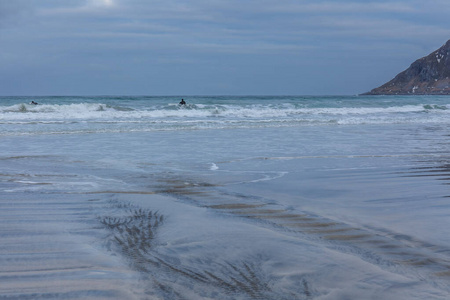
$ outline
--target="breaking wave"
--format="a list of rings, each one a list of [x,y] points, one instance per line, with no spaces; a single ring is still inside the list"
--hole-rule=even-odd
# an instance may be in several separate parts
[[[450,119],[449,103],[436,103],[426,104],[408,101],[376,101],[345,99],[340,101],[332,98],[288,99],[273,97],[269,99],[235,99],[227,100],[211,97],[207,99],[199,97],[196,102],[183,106],[173,103],[137,97],[126,101],[104,98],[100,99],[94,98],[78,103],[50,103],[41,102],[38,106],[24,102],[0,105],[0,125],[4,135],[12,134],[57,133],[125,132],[138,131],[207,129],[275,127],[298,126],[311,126],[337,124],[342,125],[375,124],[448,123]]]

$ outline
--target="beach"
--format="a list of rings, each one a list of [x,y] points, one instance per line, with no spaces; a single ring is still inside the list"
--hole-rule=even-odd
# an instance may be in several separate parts
[[[104,97],[0,97],[0,299],[448,299],[450,295],[450,151],[449,134],[450,98],[443,96],[219,96],[183,97],[188,105],[178,106],[181,97]]]

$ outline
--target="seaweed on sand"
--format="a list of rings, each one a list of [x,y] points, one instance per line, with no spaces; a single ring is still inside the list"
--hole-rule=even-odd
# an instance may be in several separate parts
[[[221,293],[221,299],[309,299],[311,294],[310,289],[305,279],[299,291],[294,292],[290,291],[275,290],[272,282],[260,268],[261,258],[231,262],[207,259],[198,259],[185,265],[181,264],[179,258],[160,254],[157,250],[156,236],[159,228],[164,222],[164,216],[156,212],[135,207],[131,205],[119,205],[122,209],[119,216],[103,216],[98,219],[110,233],[108,241],[108,248],[112,251],[116,250],[123,254],[129,261],[131,267],[140,272],[144,281],[148,286],[147,293],[166,299],[195,299],[202,295],[210,298]]]
[[[111,231],[111,240],[120,247],[122,252],[128,257],[137,258],[140,251],[144,252],[148,252],[153,245],[153,241],[155,237],[156,231],[160,225],[164,222],[164,216],[156,212],[146,210],[139,208],[129,208],[127,211],[127,215],[118,217],[108,216],[104,216],[100,218],[100,222],[108,229]]]

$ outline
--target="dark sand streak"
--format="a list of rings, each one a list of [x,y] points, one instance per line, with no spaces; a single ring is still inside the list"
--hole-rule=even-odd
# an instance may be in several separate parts
[[[421,274],[419,276],[450,291],[450,286],[444,282],[438,282],[439,278],[450,277],[450,259],[446,254],[450,249],[418,240],[413,237],[377,228],[355,228],[343,222],[329,219],[319,215],[300,211],[293,212],[262,201],[254,200],[250,203],[236,195],[231,195],[220,193],[210,184],[187,184],[188,180],[168,180],[164,193],[171,194],[186,201],[201,205],[222,213],[258,222],[275,230],[282,230],[287,232],[300,233],[306,237],[319,238],[331,248],[360,256],[364,260],[381,266],[392,272],[407,275],[411,272]],[[184,184],[169,185],[177,182],[183,182]],[[386,251],[393,248],[397,251]],[[445,168],[445,172],[449,172],[449,168]],[[201,194],[201,198],[195,196]]]

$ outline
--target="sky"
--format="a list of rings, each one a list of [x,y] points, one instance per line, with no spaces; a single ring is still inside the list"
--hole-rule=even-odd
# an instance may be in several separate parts
[[[353,95],[366,92],[388,81],[418,58],[425,56],[442,46],[450,37],[450,0],[396,0],[392,1],[348,0],[188,0],[0,0],[0,95],[203,95]]]

